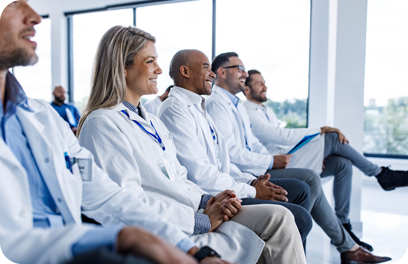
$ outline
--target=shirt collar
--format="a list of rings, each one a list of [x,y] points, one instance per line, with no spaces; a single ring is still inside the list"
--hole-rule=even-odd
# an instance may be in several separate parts
[[[183,94],[192,104],[200,106],[203,111],[205,112],[205,100],[202,96],[188,90],[184,88],[176,86],[174,86],[173,89],[176,88],[176,90]]]
[[[23,89],[20,84],[12,73],[8,72],[6,76],[6,79],[5,94],[7,98],[6,105],[6,111],[7,115],[11,115],[15,113],[16,107],[19,106],[25,109],[26,110],[33,111],[28,105],[27,101],[27,97]],[[0,100],[0,119],[4,114],[3,109],[2,100]]]
[[[236,96],[232,94],[228,91],[225,89],[221,87],[219,88],[221,88],[223,92],[225,92],[235,106],[237,107],[238,104],[240,99]]]

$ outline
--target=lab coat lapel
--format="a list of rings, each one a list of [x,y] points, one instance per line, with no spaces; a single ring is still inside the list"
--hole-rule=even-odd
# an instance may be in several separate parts
[[[44,179],[53,198],[57,204],[55,190],[54,188],[49,188],[52,186],[51,182],[56,177],[57,180],[62,192],[63,198],[70,209],[70,215],[62,215],[66,223],[71,223],[76,220],[73,216],[72,210],[74,210],[75,202],[71,200],[65,185],[66,181],[64,178],[63,172],[60,168],[61,164],[65,164],[65,160],[57,160],[59,159],[64,159],[63,152],[69,151],[66,145],[63,150],[58,146],[52,144],[51,142],[60,142],[60,140],[55,133],[48,133],[46,126],[40,123],[39,119],[43,120],[46,124],[48,120],[40,117],[42,111],[45,108],[34,100],[28,100],[29,107],[33,111],[29,111],[22,108],[17,108],[17,115],[25,132],[26,130],[30,133],[25,133],[28,142],[38,167]],[[44,157],[43,161],[38,157]],[[62,153],[55,153],[59,150]]]
[[[233,120],[236,120],[238,124],[238,128],[240,131],[240,135],[245,135],[245,131],[243,130],[244,128],[241,121],[243,119],[235,106],[231,101],[229,97],[221,90],[222,88],[215,86],[213,92],[217,94],[219,96],[223,103],[228,105],[232,111],[234,117],[235,118],[230,121],[233,122]],[[244,146],[245,146],[245,139],[242,137],[240,137],[242,141]],[[239,102],[238,105],[239,107]]]

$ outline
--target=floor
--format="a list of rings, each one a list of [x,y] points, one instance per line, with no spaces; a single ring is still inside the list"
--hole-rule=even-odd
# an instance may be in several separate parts
[[[408,187],[398,189],[388,192],[383,191],[374,177],[363,177],[362,200],[362,214],[363,230],[355,230],[358,235],[363,238],[362,240],[370,244],[374,247],[374,253],[377,255],[392,257],[392,261],[386,263],[391,264],[408,264]],[[330,244],[330,240],[324,233],[320,227],[315,224],[308,238],[307,251],[308,264],[340,264],[340,255],[334,246]],[[373,159],[377,164],[386,166],[391,163],[393,169],[408,169],[407,161],[402,161],[390,162],[390,160],[380,159]],[[324,191],[327,192],[327,186]]]

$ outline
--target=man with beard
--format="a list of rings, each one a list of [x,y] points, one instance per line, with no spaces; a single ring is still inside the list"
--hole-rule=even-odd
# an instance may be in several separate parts
[[[66,97],[65,96],[66,92],[64,88],[62,86],[59,86],[55,87],[53,92],[54,100],[51,104],[51,105],[58,113],[70,126],[70,127],[74,134],[76,134],[77,127],[80,119],[80,114],[76,107],[75,106],[70,104],[66,104],[65,101]]]

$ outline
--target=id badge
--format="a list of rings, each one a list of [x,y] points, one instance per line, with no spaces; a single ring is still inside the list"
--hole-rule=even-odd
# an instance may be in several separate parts
[[[80,176],[81,174],[82,181],[92,181],[92,161],[91,159],[73,158],[71,160],[73,167],[72,166],[74,174],[79,172]]]
[[[220,161],[219,150],[219,146],[218,144],[214,142],[214,150],[217,164],[219,172],[220,170],[221,172],[221,169],[222,165]]]
[[[162,159],[157,162],[161,170],[166,177],[172,181],[176,180],[177,179],[176,174],[172,166],[171,165],[170,160],[169,160],[167,155],[165,151]]]

